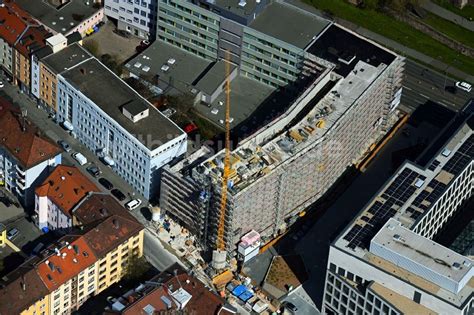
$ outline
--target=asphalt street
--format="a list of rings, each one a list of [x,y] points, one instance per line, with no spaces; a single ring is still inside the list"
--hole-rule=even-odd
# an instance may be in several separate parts
[[[456,82],[448,76],[434,71],[407,59],[405,68],[401,106],[402,109],[408,112],[412,112],[420,105],[429,100],[433,101],[452,110],[457,111],[461,109],[470,98],[474,97],[474,92],[472,91],[469,93],[458,88],[455,88],[455,93],[448,92],[445,87],[454,87]]]

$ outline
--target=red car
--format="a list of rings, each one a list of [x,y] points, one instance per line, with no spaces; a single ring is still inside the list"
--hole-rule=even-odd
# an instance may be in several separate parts
[[[190,123],[188,124],[184,127],[184,131],[188,134],[189,134],[197,130],[198,128],[194,123]]]

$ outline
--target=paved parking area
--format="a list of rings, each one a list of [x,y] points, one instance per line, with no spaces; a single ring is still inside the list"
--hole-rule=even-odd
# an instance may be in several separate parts
[[[27,248],[32,246],[26,246],[29,244],[35,243],[39,237],[43,234],[37,227],[34,223],[24,216],[23,216],[15,220],[5,224],[8,231],[16,227],[19,231],[19,234],[10,241],[19,248],[23,250],[27,247]]]
[[[100,28],[99,32],[95,33],[87,37],[83,40],[85,44],[90,41],[94,41],[97,42],[99,49],[99,56],[103,54],[108,54],[117,56],[118,61],[122,63],[131,57],[136,54],[136,48],[139,44],[141,40],[137,38],[133,37],[127,38],[120,36],[113,32],[115,26],[112,22],[108,21]]]

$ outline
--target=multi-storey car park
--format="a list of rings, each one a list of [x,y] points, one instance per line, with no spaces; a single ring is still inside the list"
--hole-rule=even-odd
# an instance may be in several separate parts
[[[474,193],[474,118],[471,114],[451,135],[437,153],[423,166],[407,161],[397,171],[330,247],[323,305],[323,314],[472,314],[474,307],[474,261],[470,258],[436,243],[433,239]]]
[[[219,33],[233,33],[222,29],[224,25],[240,26],[242,42],[247,42],[247,32],[255,35],[255,56],[248,65],[243,64],[246,47],[237,45],[238,56],[229,48],[219,48],[213,58],[219,58],[220,51],[230,50],[237,75],[231,72],[231,116],[236,118],[231,125],[236,133],[246,134],[231,152],[232,166],[226,213],[225,237],[230,253],[234,250],[240,237],[251,230],[259,232],[266,241],[293,223],[297,216],[326,192],[348,166],[358,162],[371,145],[379,140],[391,127],[397,116],[395,109],[400,99],[403,58],[343,28],[286,3],[261,1],[257,6],[265,4],[261,10],[247,17],[249,26],[229,13],[224,9],[217,14],[215,7],[226,1],[216,1],[208,8],[195,6],[190,2],[163,1],[159,6],[160,10],[195,12],[214,16]],[[215,154],[206,148],[202,148],[185,159],[165,168],[162,175],[160,205],[164,211],[194,232],[205,248],[211,248],[215,245],[223,167],[223,150]],[[151,73],[164,64],[169,66],[169,76],[174,75],[173,84],[182,89],[195,90],[197,97],[196,108],[212,121],[222,125],[224,95],[221,84],[216,85],[221,90],[209,104],[198,87],[208,72],[196,73],[193,80],[182,75],[182,68],[190,54],[183,52],[190,44],[172,42],[168,31],[160,29],[162,22],[158,21],[158,38],[180,48],[180,52],[160,42],[154,44],[177,54],[170,64],[166,61],[174,55],[160,55],[160,62],[154,64],[155,54],[148,50],[127,65],[132,73],[143,72],[143,68]],[[293,51],[283,47],[295,48],[294,75],[280,81],[277,72],[260,72],[269,61],[269,68],[282,62],[282,54],[288,52],[288,62]],[[219,62],[207,61],[201,55],[205,70],[218,66]],[[301,34],[304,42],[293,43],[290,34]],[[318,26],[310,33],[311,28],[304,28],[308,21]],[[286,19],[284,13],[291,17],[292,23],[283,23]],[[166,72],[157,71],[159,77],[167,76]],[[214,109],[221,109],[217,115],[209,112]],[[217,82],[224,82],[226,76],[222,76]],[[257,95],[249,102],[248,95]],[[242,12],[238,7],[229,11]],[[254,70],[250,76],[249,66]]]

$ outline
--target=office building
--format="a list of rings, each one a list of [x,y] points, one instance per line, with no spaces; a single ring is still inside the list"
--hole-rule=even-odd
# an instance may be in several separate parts
[[[348,167],[360,161],[372,145],[378,142],[398,118],[396,108],[400,101],[403,58],[337,25],[331,25],[305,48],[305,64],[313,65],[304,69],[309,72],[297,81],[294,87],[298,92],[290,93],[285,89],[275,90],[267,97],[266,110],[277,114],[243,114],[239,112],[246,103],[245,93],[252,93],[252,88],[244,89],[240,101],[238,95],[240,87],[234,88],[232,84],[242,78],[234,79],[231,84],[231,117],[239,117],[231,126],[238,131],[247,128],[247,134],[231,152],[231,165],[226,214],[226,239],[229,251],[234,251],[241,236],[252,230],[258,231],[264,243],[286,229],[298,218],[299,213],[303,212],[329,189]],[[204,246],[212,248],[215,242],[219,214],[224,151],[212,154],[203,148],[186,159],[165,169],[162,176],[161,207],[168,214],[186,226],[198,236]]]
[[[154,107],[134,90],[96,59],[92,58],[77,65],[58,75],[57,120],[67,128],[90,150],[102,158],[119,175],[146,198],[153,198],[159,187],[159,174],[162,166],[186,152],[186,134],[170,120],[164,116]]]
[[[34,188],[46,178],[53,167],[61,163],[61,149],[49,139],[40,134],[39,129],[28,119],[27,112],[22,112],[4,99],[0,99],[0,182],[5,189],[17,196],[20,202],[25,206],[29,206],[34,204]]]
[[[0,289],[0,314],[69,314],[77,310],[87,299],[98,294],[121,279],[126,274],[129,262],[135,257],[141,257],[143,253],[143,226],[136,221],[124,208],[111,210],[117,206],[99,194],[90,197],[84,201],[85,209],[76,208],[78,217],[83,218],[85,223],[82,228],[61,238],[58,242],[47,247],[36,256],[32,256],[22,265],[2,278]]]
[[[474,191],[474,122],[472,114],[447,140],[427,164],[422,166],[408,161],[403,164],[333,243],[330,247],[323,303],[323,314],[472,314],[474,310],[474,261],[470,258],[436,243],[434,239],[472,196]]]
[[[80,170],[73,166],[58,165],[44,181],[44,182],[36,187],[35,192],[35,217],[36,223],[39,229],[47,230],[64,229],[73,227],[73,220],[72,209],[87,195],[91,192],[98,192],[99,188],[84,175]]]
[[[100,4],[101,0],[92,0],[88,1],[80,0],[55,0],[34,2],[27,0],[15,0],[16,4],[26,11],[38,23],[44,26],[50,32],[54,34],[60,34],[67,36],[75,32],[79,33],[84,37],[88,34],[92,33],[95,26],[104,19],[104,10]]]
[[[104,3],[105,14],[109,19],[111,18],[117,22],[117,28],[120,30],[124,30],[129,32],[135,36],[145,39],[153,39],[156,31],[156,17],[158,2],[158,0],[124,1],[126,0],[105,0]]]

